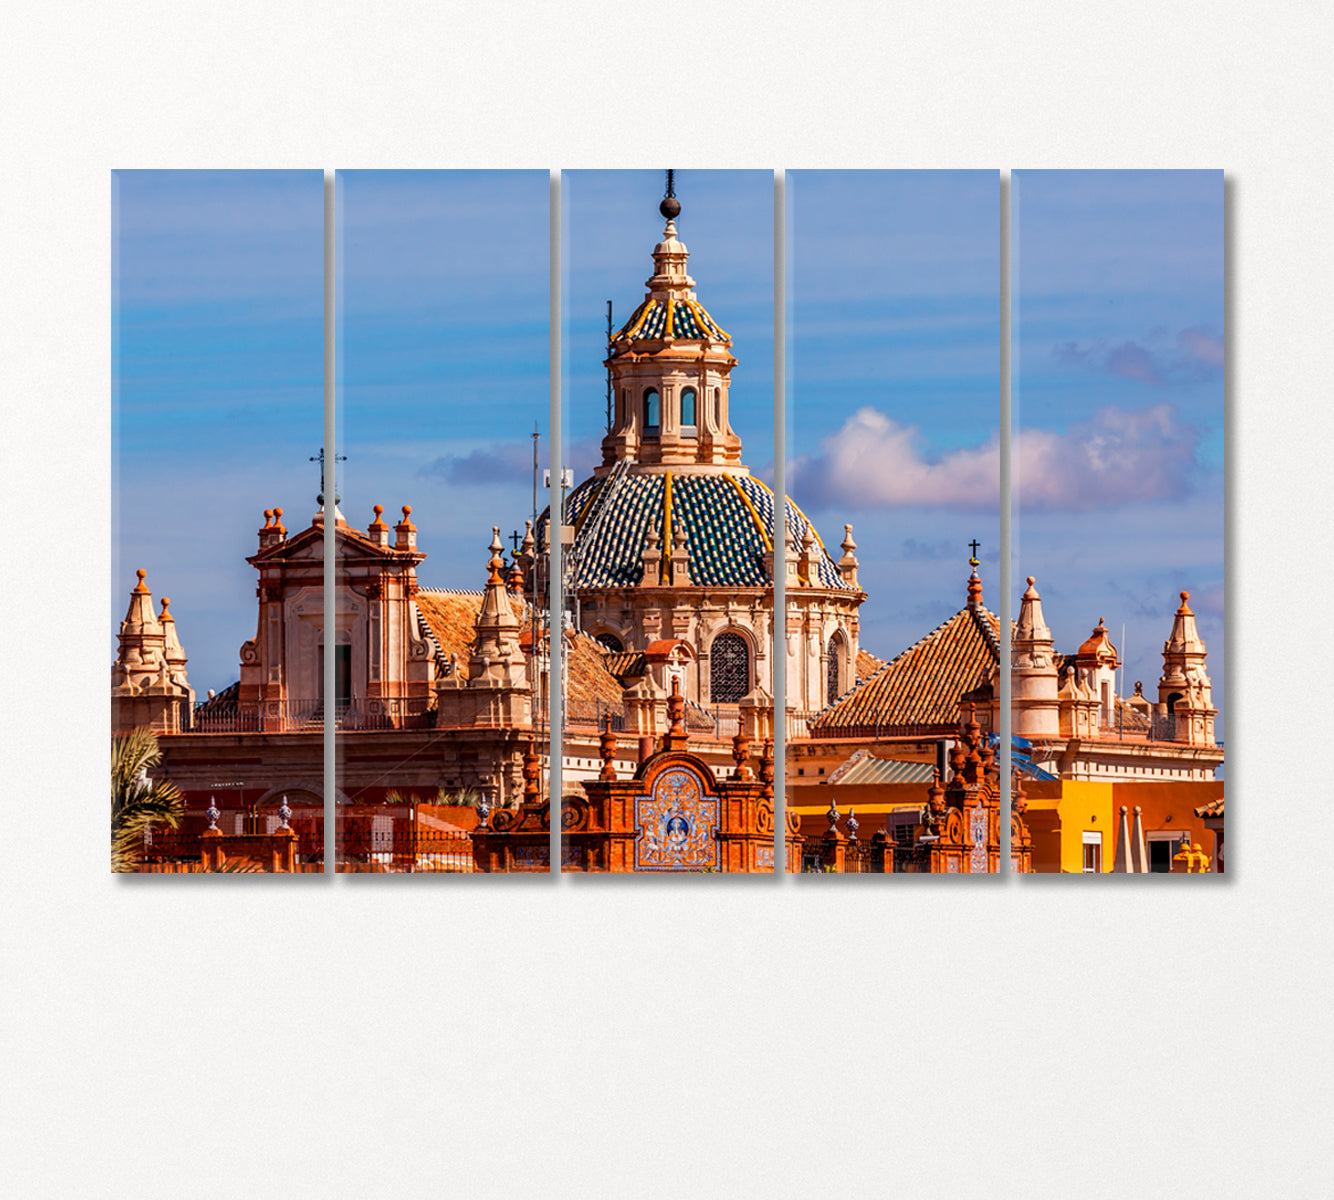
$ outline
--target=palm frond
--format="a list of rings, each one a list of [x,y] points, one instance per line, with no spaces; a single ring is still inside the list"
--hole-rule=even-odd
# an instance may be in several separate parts
[[[181,795],[175,784],[165,780],[147,781],[144,776],[148,769],[160,764],[162,756],[156,735],[149,728],[141,727],[126,735],[113,739],[111,763],[111,865],[114,872],[137,871],[142,857],[144,834],[154,824],[161,823],[178,828],[183,811]]]

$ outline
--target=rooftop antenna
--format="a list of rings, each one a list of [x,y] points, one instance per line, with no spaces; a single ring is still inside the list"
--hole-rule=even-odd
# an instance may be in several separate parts
[[[608,365],[606,373],[606,394],[605,398],[606,410],[606,433],[611,434],[613,427],[613,399],[612,376],[610,365]],[[613,307],[612,300],[608,299],[606,303],[607,315],[607,353],[608,363],[610,363],[612,338],[613,334]]]

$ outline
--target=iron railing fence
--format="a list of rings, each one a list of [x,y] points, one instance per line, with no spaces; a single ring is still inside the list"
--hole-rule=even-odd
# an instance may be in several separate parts
[[[141,861],[144,865],[198,863],[202,860],[201,835],[211,826],[207,810],[187,809],[176,829],[158,822],[144,829]],[[271,835],[283,825],[276,805],[233,807],[218,806],[217,829],[225,835]],[[293,807],[287,825],[297,836],[295,854],[298,864],[322,865],[324,859],[324,825],[322,808]]]
[[[392,827],[360,827],[346,821],[337,839],[338,871],[372,871],[395,873],[468,873],[474,870],[473,840],[469,832],[426,829],[407,822],[394,822]]]
[[[882,861],[880,853],[874,849],[870,843],[857,840],[848,840],[844,850],[844,873],[883,873],[881,865]]]
[[[1143,738],[1149,741],[1171,742],[1177,740],[1177,725],[1175,715],[1171,713],[1163,714],[1156,713],[1128,715],[1124,710],[1119,710],[1111,719],[1099,717],[1099,732],[1105,736]]]
[[[623,704],[604,701],[600,699],[591,702],[567,700],[564,711],[565,725],[602,731],[605,717],[611,716],[611,727],[613,732],[623,732],[625,727],[625,710]]]
[[[434,725],[435,713],[430,698],[374,698],[328,705],[320,700],[261,701],[215,711],[208,709],[208,701],[195,707],[189,733],[273,733],[322,731],[330,711],[337,728],[350,731],[430,728]]]
[[[741,715],[738,709],[720,706],[706,707],[687,701],[684,715],[689,736],[707,739],[730,740],[742,731]],[[600,700],[590,701],[567,700],[565,708],[565,726],[581,730],[602,730],[605,717],[610,716],[612,732],[620,733],[626,730],[626,714],[624,704]]]

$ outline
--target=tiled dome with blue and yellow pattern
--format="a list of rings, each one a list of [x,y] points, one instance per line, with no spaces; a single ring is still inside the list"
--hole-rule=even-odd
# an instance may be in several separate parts
[[[665,578],[677,529],[684,528],[690,559],[691,586],[757,588],[773,584],[764,559],[771,549],[775,498],[770,488],[748,474],[687,472],[627,474],[595,522],[588,521],[607,479],[592,477],[579,485],[566,497],[566,522],[574,525],[576,573],[570,584],[578,590],[637,586],[643,579],[642,555],[650,527],[657,530]],[[842,579],[835,564],[815,533],[820,550],[816,569],[819,586],[838,590],[857,591]],[[787,508],[795,544],[800,546],[810,522],[789,498]]]
[[[633,313],[629,319],[611,339],[611,353],[613,357],[628,350],[634,342],[667,338],[719,342],[730,346],[731,338],[693,296],[682,298],[670,297],[663,298],[650,295]]]

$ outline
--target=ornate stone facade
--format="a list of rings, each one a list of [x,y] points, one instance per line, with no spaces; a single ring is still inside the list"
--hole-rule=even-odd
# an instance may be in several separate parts
[[[602,441],[603,463],[564,500],[565,589],[574,625],[617,650],[640,650],[660,640],[683,640],[694,652],[681,677],[685,697],[696,706],[742,713],[746,697],[750,708],[772,706],[775,671],[786,666],[790,706],[808,710],[824,708],[831,679],[840,691],[852,686],[856,676],[860,592],[850,525],[837,563],[805,517],[788,499],[783,532],[788,541],[788,608],[780,631],[774,621],[775,497],[742,463],[742,444],[729,419],[730,374],[736,364],[730,337],[699,302],[675,221],[680,205],[664,201],[667,226],[653,253],[654,269],[645,299],[611,340],[606,366],[614,393],[612,428]],[[548,536],[546,513],[537,530],[544,544]],[[534,589],[530,598],[541,604],[547,595]]]

